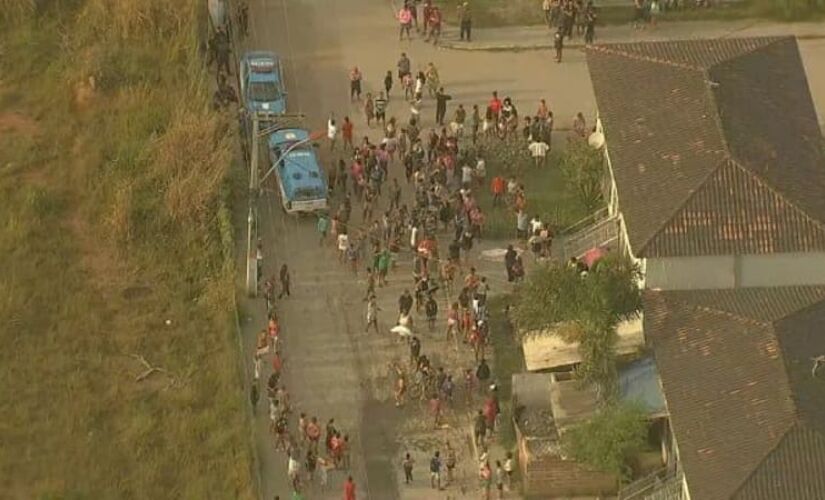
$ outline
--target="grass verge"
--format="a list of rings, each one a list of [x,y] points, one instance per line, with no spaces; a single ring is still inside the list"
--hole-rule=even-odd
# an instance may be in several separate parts
[[[207,76],[198,51],[201,1],[130,0],[4,1],[0,22],[0,249],[5,262],[0,268],[0,338],[0,386],[6,396],[0,403],[0,491],[8,498],[254,498],[249,448],[232,321],[233,297],[232,232],[224,187],[231,160],[231,120],[209,110]],[[162,370],[149,372],[143,361]]]
[[[514,331],[506,315],[505,308],[512,303],[512,297],[508,295],[491,297],[489,306],[490,318],[491,343],[494,355],[494,363],[493,370],[495,377],[499,384],[499,391],[502,408],[501,427],[499,435],[500,443],[506,450],[514,450],[516,446],[515,430],[512,421],[512,375],[525,370],[521,345],[515,337]]]
[[[495,175],[501,175],[506,179],[513,176],[525,186],[527,203],[526,210],[530,216],[536,215],[556,229],[564,228],[580,220],[589,214],[572,186],[559,167],[563,152],[549,152],[545,165],[540,168],[533,165],[525,142],[503,143],[497,139],[483,139],[479,151],[487,161],[487,184]],[[477,191],[478,202],[485,215],[484,238],[501,239],[515,239],[516,217],[514,210],[503,203],[497,207],[493,207],[493,197],[487,185]]]

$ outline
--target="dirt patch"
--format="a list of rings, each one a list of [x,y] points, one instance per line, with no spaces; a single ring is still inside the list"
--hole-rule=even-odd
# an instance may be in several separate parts
[[[40,129],[36,121],[21,113],[17,112],[8,112],[4,113],[0,113],[0,133],[16,133],[30,137],[38,134]]]

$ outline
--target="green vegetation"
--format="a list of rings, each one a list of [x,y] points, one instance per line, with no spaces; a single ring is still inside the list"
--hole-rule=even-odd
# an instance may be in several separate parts
[[[660,20],[664,22],[673,21],[730,20],[753,18],[764,18],[783,21],[812,21],[820,19],[825,15],[825,0],[745,0],[718,4],[711,8],[694,8],[691,2],[684,3],[688,7],[663,13]],[[474,27],[528,26],[544,24],[541,0],[510,0],[506,2],[499,0],[477,0],[472,3]],[[595,4],[599,9],[599,25],[614,25],[630,23],[634,15],[632,1],[628,0],[623,4],[610,3],[605,4],[596,0]],[[464,0],[447,0],[446,11],[449,21],[457,23],[457,6]]]
[[[519,343],[515,337],[515,333],[506,312],[506,308],[512,301],[510,295],[491,297],[489,301],[491,341],[493,351],[494,375],[499,384],[499,396],[503,412],[501,420],[501,428],[499,434],[500,444],[506,449],[513,450],[516,445],[515,429],[512,423],[512,374],[524,372],[523,354]]]
[[[483,139],[479,142],[478,151],[487,161],[487,185],[477,188],[477,198],[486,218],[485,224],[486,238],[515,238],[516,215],[512,208],[503,203],[498,207],[493,207],[489,183],[494,176],[500,175],[506,178],[513,176],[525,186],[527,201],[526,210],[530,216],[537,215],[552,227],[558,230],[569,226],[581,220],[591,213],[578,195],[576,187],[560,168],[566,153],[549,152],[546,164],[540,168],[536,167],[523,140],[503,142],[497,139]]]
[[[601,259],[584,278],[573,268],[566,265],[550,264],[538,266],[528,276],[526,282],[517,289],[514,316],[515,324],[524,332],[542,330],[562,322],[571,325],[561,333],[571,340],[579,341],[583,361],[577,369],[577,374],[582,381],[595,387],[602,403],[608,404],[614,400],[617,389],[617,373],[615,356],[616,328],[619,322],[637,314],[641,308],[641,297],[637,282],[639,271],[637,267],[625,259],[612,254]]]
[[[604,203],[602,185],[606,168],[602,150],[595,150],[583,140],[569,141],[559,164],[560,169],[568,181],[568,185],[574,189],[581,203],[590,214]]]
[[[0,457],[0,490],[9,498],[253,498],[251,451],[232,320],[234,286],[226,185],[232,153],[232,121],[209,110],[208,77],[198,50],[205,24],[205,4],[199,1],[131,0],[1,0],[0,5],[0,251],[0,340],[0,386],[5,397],[0,404],[0,433],[4,453]],[[147,364],[162,370],[149,372]]]
[[[648,424],[644,410],[636,405],[622,404],[608,407],[602,410],[587,422],[575,427],[564,434],[562,442],[564,449],[576,460],[606,472],[612,472],[626,479],[631,476],[632,471],[627,462],[646,447]]]

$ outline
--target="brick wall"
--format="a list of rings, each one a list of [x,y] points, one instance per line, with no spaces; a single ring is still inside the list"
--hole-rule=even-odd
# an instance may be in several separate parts
[[[527,451],[523,440],[519,442],[519,458],[525,494],[544,498],[586,496],[613,495],[617,492],[618,478],[614,475],[592,470],[570,460],[564,460],[557,456],[545,456],[539,457],[531,456]]]

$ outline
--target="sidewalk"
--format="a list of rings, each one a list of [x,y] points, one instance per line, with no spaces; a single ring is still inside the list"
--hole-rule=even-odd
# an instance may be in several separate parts
[[[635,30],[630,24],[596,27],[596,43],[606,43],[678,40],[701,38],[717,38],[759,36],[782,36],[793,35],[800,39],[825,39],[825,23],[818,22],[784,23],[748,19],[736,21],[720,21],[662,22],[654,29]],[[473,30],[473,42],[463,42],[458,39],[458,31],[454,28],[446,32],[441,42],[442,47],[457,50],[480,51],[511,51],[548,49],[553,47],[552,31],[544,26],[529,26],[480,29]],[[583,38],[579,36],[565,42],[565,49],[584,47]]]

